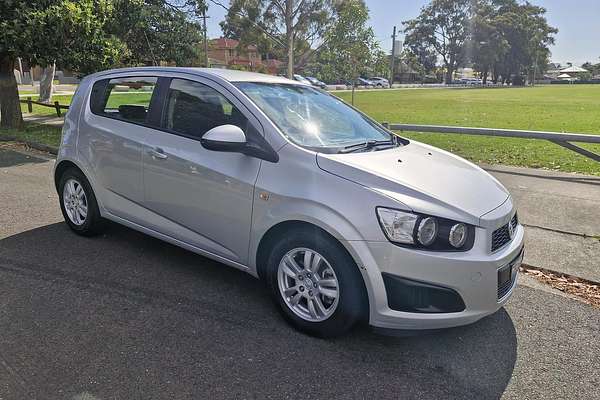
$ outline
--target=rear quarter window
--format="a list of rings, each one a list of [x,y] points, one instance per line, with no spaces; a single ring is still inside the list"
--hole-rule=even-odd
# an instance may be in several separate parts
[[[90,106],[93,113],[95,114],[139,124],[147,124],[149,119],[149,113],[151,100],[156,88],[157,81],[157,77],[128,77],[124,78],[116,78],[97,81],[93,86],[90,99]]]

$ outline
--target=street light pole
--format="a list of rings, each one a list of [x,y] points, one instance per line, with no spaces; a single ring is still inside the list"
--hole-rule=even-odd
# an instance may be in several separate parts
[[[396,53],[395,55],[396,45],[395,47],[396,41],[396,26],[394,26],[393,29],[392,41],[391,62],[390,83],[390,87],[392,86],[394,82],[395,68],[395,61]]]

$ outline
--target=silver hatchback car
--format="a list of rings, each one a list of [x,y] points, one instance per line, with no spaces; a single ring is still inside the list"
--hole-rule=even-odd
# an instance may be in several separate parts
[[[54,176],[65,221],[79,235],[96,235],[108,219],[252,274],[266,283],[283,315],[295,328],[320,337],[341,335],[361,320],[381,329],[423,330],[444,328],[472,323],[498,310],[507,301],[513,291],[522,257],[524,232],[509,193],[497,180],[475,165],[449,153],[421,143],[399,137],[339,99],[316,88],[280,77],[221,69],[161,68],[148,67],[107,71],[88,76],[80,84],[67,115]]]

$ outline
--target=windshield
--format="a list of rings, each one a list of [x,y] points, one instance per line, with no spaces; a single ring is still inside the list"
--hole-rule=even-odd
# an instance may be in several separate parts
[[[314,88],[296,85],[247,82],[240,82],[235,85],[252,99],[256,104],[278,127],[289,139],[301,146],[328,152],[349,146],[371,141],[392,141],[392,135],[339,99]]]

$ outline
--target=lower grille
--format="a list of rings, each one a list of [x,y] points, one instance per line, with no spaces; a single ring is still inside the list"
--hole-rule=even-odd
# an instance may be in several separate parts
[[[513,286],[515,282],[516,275],[522,261],[524,253],[524,249],[522,249],[517,257],[516,257],[507,265],[498,270],[497,275],[498,279],[497,290],[497,296],[498,300],[499,300],[506,296]]]
[[[388,305],[392,310],[415,313],[447,313],[460,312],[465,310],[465,303],[459,294],[454,290],[449,288],[412,280],[386,273],[382,273],[388,301]]]
[[[504,283],[498,286],[497,298],[500,299],[501,299],[509,292],[511,288],[513,283],[511,279],[509,279]]]
[[[491,251],[493,252],[503,247],[512,240],[509,228],[514,232],[518,224],[518,218],[516,212],[515,214],[509,223],[497,229],[493,232],[492,237]]]

